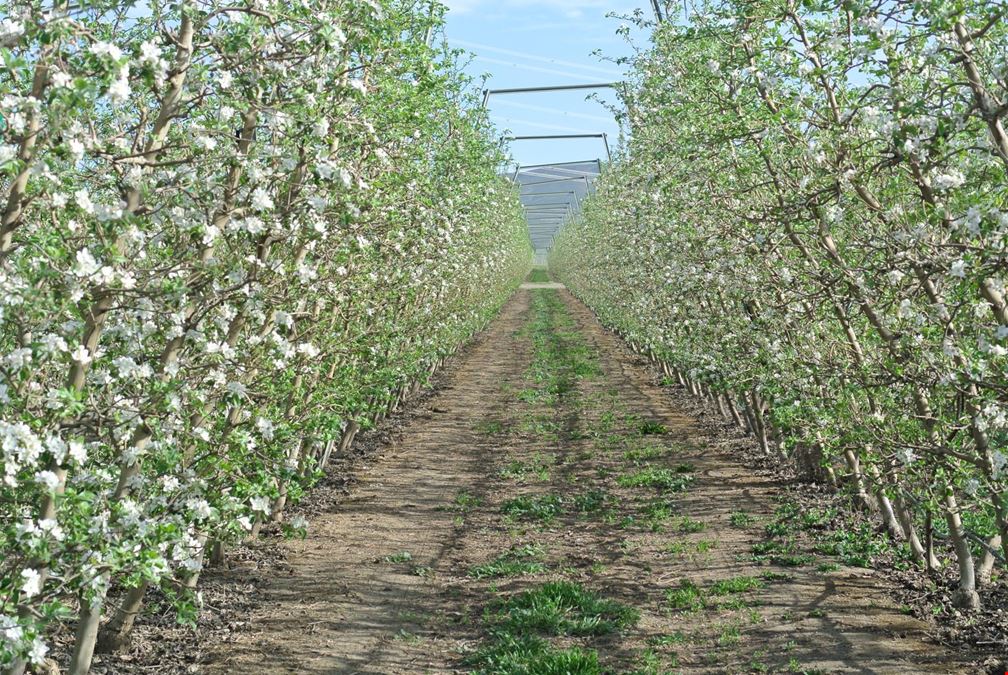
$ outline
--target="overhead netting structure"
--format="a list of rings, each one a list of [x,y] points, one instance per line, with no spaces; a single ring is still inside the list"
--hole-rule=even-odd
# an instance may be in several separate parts
[[[597,159],[555,163],[539,165],[519,166],[511,172],[510,178],[520,190],[520,199],[526,215],[530,241],[538,258],[545,255],[552,245],[553,239],[566,222],[578,214],[583,200],[594,191],[594,183],[601,172],[601,162]]]

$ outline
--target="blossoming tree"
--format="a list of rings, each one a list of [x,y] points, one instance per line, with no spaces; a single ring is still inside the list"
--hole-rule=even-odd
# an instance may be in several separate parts
[[[1005,301],[1005,245],[1008,240],[1008,139],[1003,122],[1008,112],[1008,23],[998,3],[951,0],[928,2],[813,1],[750,3],[717,0],[689,6],[688,20],[664,23],[655,30],[653,47],[638,54],[625,98],[630,136],[624,155],[603,179],[580,220],[561,232],[550,262],[561,278],[608,323],[757,437],[764,450],[852,493],[865,508],[877,509],[888,531],[920,565],[934,569],[951,552],[958,569],[957,605],[977,607],[977,588],[1008,555],[1008,396],[1008,308]]]
[[[0,668],[15,674],[44,659],[54,632],[76,630],[69,672],[87,672],[95,648],[114,649],[126,640],[152,586],[174,599],[182,613],[195,610],[199,575],[205,564],[270,520],[285,521],[284,510],[358,431],[391,411],[491,317],[531,264],[518,197],[495,171],[502,160],[489,124],[449,52],[429,47],[422,36],[442,19],[396,0],[111,2],[95,0],[71,3],[31,1],[0,4],[0,259]]]

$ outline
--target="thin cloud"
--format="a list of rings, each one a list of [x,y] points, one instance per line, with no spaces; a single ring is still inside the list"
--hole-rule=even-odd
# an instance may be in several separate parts
[[[475,60],[499,65],[503,65],[518,69],[549,74],[573,79],[585,84],[594,84],[591,82],[585,82],[585,75],[528,65],[518,63],[484,56],[476,55]]]
[[[541,10],[551,10],[561,12],[583,12],[587,10],[596,10],[622,12],[632,11],[638,6],[637,2],[614,3],[610,0],[497,0],[493,2],[486,0],[442,0],[449,9],[461,13],[467,13],[483,5],[499,8],[505,7],[519,9],[525,9],[532,7]]]
[[[558,59],[543,57],[523,52],[505,49],[489,45],[452,38],[448,38],[448,42],[468,49],[478,50],[482,52],[489,52],[516,57],[531,61],[548,63],[559,66],[598,73],[614,77],[621,77],[621,73],[615,70]],[[556,24],[568,27],[570,24]]]
[[[497,126],[501,128],[511,128],[511,124],[519,124],[531,127],[582,134],[593,134],[598,132],[590,129],[588,130],[569,127],[565,126],[511,118],[504,118],[504,123],[497,122]]]
[[[605,117],[568,111],[562,109],[523,103],[502,97],[492,99],[494,105],[504,105],[537,112],[556,113],[566,117],[581,119],[615,125],[615,120],[611,117]]]

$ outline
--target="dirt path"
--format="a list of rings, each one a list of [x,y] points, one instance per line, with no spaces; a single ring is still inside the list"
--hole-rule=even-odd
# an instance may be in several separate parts
[[[818,514],[797,514],[772,477],[747,468],[709,442],[695,421],[677,413],[640,363],[563,289],[523,289],[508,303],[482,343],[467,354],[446,385],[367,472],[346,502],[312,523],[308,540],[288,543],[292,572],[270,584],[248,631],[214,648],[203,672],[396,673],[497,672],[501,673],[830,672],[968,672],[967,664],[927,639],[932,627],[904,614],[890,599],[880,576],[810,551]]]

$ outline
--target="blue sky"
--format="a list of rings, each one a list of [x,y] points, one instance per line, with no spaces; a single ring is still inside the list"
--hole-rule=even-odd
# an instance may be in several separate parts
[[[650,7],[632,0],[444,0],[449,9],[444,36],[450,46],[462,48],[475,54],[467,70],[474,76],[490,73],[487,88],[511,88],[608,82],[621,80],[621,67],[592,55],[598,49],[608,58],[628,55],[632,49],[616,32],[622,22],[618,19],[605,17],[607,13],[630,14],[637,6]],[[591,91],[576,91],[492,96],[489,102],[491,117],[502,131],[507,130],[513,135],[533,135],[583,133],[607,133],[614,149],[618,141],[618,127],[609,111],[598,102],[585,100]],[[511,151],[516,160],[524,164],[585,160],[606,157],[602,139],[518,141],[511,144]],[[596,95],[610,102],[616,102],[615,91],[602,89]]]

